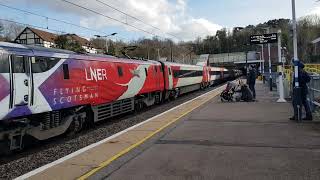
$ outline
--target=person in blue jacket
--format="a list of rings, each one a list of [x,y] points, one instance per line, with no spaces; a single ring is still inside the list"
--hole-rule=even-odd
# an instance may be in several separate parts
[[[308,92],[308,88],[307,84],[310,82],[311,78],[308,73],[304,70],[304,66],[305,67],[303,63],[299,61],[298,66],[298,72],[299,70],[298,77],[299,85],[301,89],[301,95],[302,105],[304,106],[306,114],[306,117],[302,119],[312,121],[313,118],[312,115],[311,109],[308,102],[307,98]],[[293,89],[295,85],[295,78],[293,75]],[[294,116],[289,119],[291,120],[295,120],[295,114]],[[294,101],[292,102],[293,106],[295,106],[295,102]]]

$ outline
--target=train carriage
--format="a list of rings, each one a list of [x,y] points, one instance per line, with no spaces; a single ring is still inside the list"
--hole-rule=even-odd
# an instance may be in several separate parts
[[[202,66],[195,65],[181,64],[169,62],[164,62],[165,68],[166,66],[169,70],[169,75],[168,80],[169,78],[169,83],[166,90],[170,91],[176,95],[182,94],[196,90],[201,88],[203,81],[204,77],[203,72],[204,70]]]

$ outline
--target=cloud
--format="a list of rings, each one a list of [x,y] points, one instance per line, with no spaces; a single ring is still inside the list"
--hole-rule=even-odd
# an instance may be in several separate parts
[[[310,13],[306,14],[309,15],[319,15],[320,17],[320,6],[313,8]]]
[[[172,38],[168,33],[176,36],[183,40],[192,40],[198,37],[204,37],[208,35],[214,35],[216,31],[222,28],[221,26],[202,18],[195,18],[187,14],[188,5],[186,0],[152,0],[154,1],[146,0],[94,0],[90,1],[84,0],[67,0],[73,3],[80,5],[98,12],[105,15],[116,19],[122,22],[126,23],[155,34]],[[80,25],[88,27],[100,29],[101,30],[110,27],[117,27],[124,28],[128,31],[140,31],[115,21],[88,11],[82,9],[64,2],[61,0],[22,0],[27,4],[37,5],[59,13],[71,14],[80,18]],[[150,25],[147,25],[138,21],[134,18],[125,15],[103,4],[104,3],[110,5],[139,19]],[[21,3],[21,0],[13,0],[20,3]],[[154,27],[160,28],[156,30]]]
[[[215,24],[207,20],[202,18],[196,19],[193,18],[179,25],[179,29],[173,33],[178,36],[184,36],[182,37],[186,40],[193,40],[198,37],[204,37],[208,35],[215,35],[216,31],[223,28],[222,27],[222,26]]]

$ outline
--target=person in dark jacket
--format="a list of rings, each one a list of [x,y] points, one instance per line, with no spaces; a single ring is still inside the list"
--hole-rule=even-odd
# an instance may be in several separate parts
[[[299,70],[298,77],[299,85],[301,89],[301,95],[302,105],[304,106],[306,114],[306,117],[302,119],[305,120],[309,120],[311,121],[313,119],[311,109],[308,102],[307,98],[308,92],[308,88],[307,84],[309,83],[311,79],[309,75],[304,69],[304,67],[305,67],[303,63],[299,62],[298,67],[298,72]],[[295,85],[295,77],[293,77],[293,89]],[[294,120],[295,120],[295,115],[289,119]],[[295,106],[295,102],[294,101],[292,102],[293,106]]]
[[[249,67],[249,71],[247,79],[247,83],[249,86],[249,88],[252,92],[254,101],[256,98],[255,86],[257,74],[256,73],[256,69],[255,71],[254,65],[250,65]]]

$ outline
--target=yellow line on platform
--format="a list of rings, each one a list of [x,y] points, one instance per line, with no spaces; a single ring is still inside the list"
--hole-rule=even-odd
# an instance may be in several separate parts
[[[97,167],[93,169],[85,174],[78,178],[78,180],[84,180],[88,178],[100,170],[107,166],[115,160],[119,158],[127,153],[133,149],[144,143],[146,141],[155,135],[169,126],[180,119],[193,111],[209,101],[210,100],[218,95],[220,93],[215,94],[210,98],[201,103],[190,110],[186,112],[181,115],[163,126],[157,130],[153,132],[141,140],[127,148],[121,151],[120,152],[109,159],[103,162]],[[218,90],[221,88],[220,86],[220,88],[214,90],[212,91]]]

